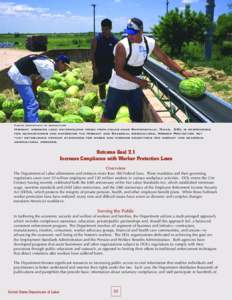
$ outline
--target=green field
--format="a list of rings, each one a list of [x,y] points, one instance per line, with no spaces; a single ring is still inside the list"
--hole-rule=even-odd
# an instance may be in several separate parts
[[[92,33],[78,33],[56,34],[52,34],[48,33],[50,34],[36,34],[39,35],[44,35],[48,36],[48,50],[58,49],[60,48],[64,49],[83,48],[88,48],[90,47],[90,43],[93,35]],[[26,41],[28,35],[29,37],[29,34],[0,34],[0,42],[8,42],[13,43],[15,44],[15,48],[20,49],[25,49]]]
[[[75,33],[55,34],[48,33],[50,34],[35,34],[38,35],[46,35],[48,38],[48,50],[59,49],[65,49],[82,48],[86,49],[90,48],[90,44],[93,37],[93,33]],[[25,49],[26,41],[28,35],[29,37],[29,34],[0,34],[0,43],[5,42],[15,43],[15,48],[20,49]],[[117,36],[120,34],[116,34]]]

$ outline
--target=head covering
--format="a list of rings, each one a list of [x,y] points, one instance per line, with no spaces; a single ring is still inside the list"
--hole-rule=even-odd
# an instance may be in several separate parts
[[[68,65],[70,64],[70,57],[66,55],[62,54],[58,56],[57,56],[55,60],[56,62],[60,61]]]
[[[133,18],[128,20],[127,28],[125,29],[125,33],[132,35],[134,35],[138,33],[139,31],[143,30],[143,23],[140,19],[136,18]]]

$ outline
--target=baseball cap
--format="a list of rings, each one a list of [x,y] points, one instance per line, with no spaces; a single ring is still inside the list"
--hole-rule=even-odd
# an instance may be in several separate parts
[[[60,55],[58,55],[55,60],[56,62],[60,61],[68,65],[70,64],[70,57],[66,55],[62,54]]]
[[[143,30],[143,23],[140,19],[136,18],[132,18],[128,20],[127,27],[124,32],[128,34],[133,35],[137,34],[139,31]]]

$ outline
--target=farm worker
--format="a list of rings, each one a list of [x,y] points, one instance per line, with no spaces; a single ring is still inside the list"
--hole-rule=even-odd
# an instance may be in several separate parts
[[[62,72],[66,70],[69,67],[70,59],[67,55],[60,55],[54,60],[51,59],[44,55],[30,55],[25,57],[24,57],[15,62],[8,72],[8,76],[10,77],[13,82],[16,89],[21,97],[23,101],[24,111],[24,121],[26,122],[35,123],[39,122],[38,116],[38,112],[39,106],[35,94],[37,88],[43,81],[51,78],[55,70]]]
[[[112,28],[112,21],[108,19],[104,19],[101,23],[101,28],[102,32],[97,35],[97,36],[93,38],[91,46],[91,55],[93,74],[93,78],[92,83],[99,86],[99,94],[100,98],[104,101],[106,96],[106,85],[111,77],[114,64],[114,60],[113,51],[115,45],[117,44],[118,40],[111,32]]]
[[[143,102],[142,100],[144,97],[142,89],[148,87],[148,81],[140,77],[144,64],[149,56],[153,53],[155,55],[165,64],[171,69],[182,74],[182,75],[189,78],[191,74],[184,70],[179,66],[168,56],[160,49],[154,39],[143,35],[143,22],[137,18],[133,18],[128,21],[127,27],[125,30],[128,36],[118,42],[114,49],[115,65],[109,84],[109,88],[104,112],[101,122],[107,122],[110,120],[114,120],[119,109],[123,105],[128,105],[131,120],[134,122],[142,122],[143,112]]]

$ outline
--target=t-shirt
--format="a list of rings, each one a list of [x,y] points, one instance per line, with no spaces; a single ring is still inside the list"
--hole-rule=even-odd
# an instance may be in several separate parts
[[[54,63],[50,60],[42,58],[39,58],[33,61],[41,77],[46,80],[50,79],[54,73],[55,70]],[[11,79],[15,84],[20,85],[32,85],[32,83],[31,78],[20,73],[18,69],[15,65],[13,65],[8,72],[8,74]]]
[[[143,65],[147,56],[146,43],[145,45],[144,36],[141,43],[132,43],[132,47],[131,56],[128,62],[129,65],[134,66],[139,66]],[[124,79],[116,74],[115,70],[113,70],[112,76],[109,82],[109,86],[113,88],[124,90],[131,90],[136,89],[140,86],[139,85],[128,80]],[[155,47],[155,42],[154,38],[146,37],[149,49],[148,56],[150,56]],[[120,43],[124,46],[126,53],[126,58],[129,54],[129,45],[128,40],[129,39],[125,38],[118,43]],[[117,44],[114,49],[114,55],[115,55]]]
[[[113,68],[114,59],[113,52],[114,46],[117,44],[118,40],[114,35],[112,35],[108,38],[105,38],[103,34],[101,33],[100,32],[96,38],[97,40],[97,46],[95,54],[95,61],[98,68]]]

